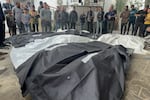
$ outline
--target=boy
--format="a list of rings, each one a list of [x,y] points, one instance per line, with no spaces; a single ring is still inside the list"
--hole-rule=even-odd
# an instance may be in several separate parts
[[[30,32],[30,16],[28,12],[28,9],[24,9],[24,12],[22,16],[21,20],[24,26],[25,30],[25,32]]]
[[[6,17],[7,24],[9,29],[10,36],[16,35],[16,26],[15,19],[14,14],[13,16],[11,9],[10,11],[9,9],[8,14]]]

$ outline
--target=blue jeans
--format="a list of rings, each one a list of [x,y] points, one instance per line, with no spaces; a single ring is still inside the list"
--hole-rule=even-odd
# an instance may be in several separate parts
[[[18,26],[19,33],[23,33],[24,31],[24,24],[23,26],[22,22],[16,22],[17,28]]]
[[[97,29],[96,34],[100,34],[98,33],[102,34],[102,30],[103,26],[102,28],[103,22],[104,21],[97,21]]]
[[[60,27],[61,29],[61,25],[60,22],[56,22],[55,29],[56,32]]]
[[[24,24],[25,33],[26,32],[30,32],[30,25],[28,24]]]

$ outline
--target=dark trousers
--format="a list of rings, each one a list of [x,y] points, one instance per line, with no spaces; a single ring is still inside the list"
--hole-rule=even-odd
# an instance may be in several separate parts
[[[144,36],[143,32],[144,28],[143,29],[144,23],[139,23],[138,21],[135,25],[135,27],[134,34],[132,35],[137,35],[138,28],[139,30],[139,36],[143,37]]]
[[[144,37],[148,35],[149,33],[150,32],[146,32],[147,27],[150,27],[150,24],[144,24],[143,28],[143,32],[142,33]]]
[[[121,23],[121,34],[125,34],[126,33],[127,23]],[[124,31],[124,32],[123,33],[123,31]]]
[[[71,23],[71,27],[69,28],[73,29],[76,29],[76,23]]]
[[[93,22],[87,22],[87,29],[91,34],[93,31]]]
[[[1,27],[0,32],[0,45],[3,44],[3,43],[5,39],[5,23],[4,25],[1,21],[0,24],[0,29]]]
[[[32,25],[33,29],[33,32],[38,32],[39,30],[38,26],[39,27],[38,23],[37,22],[36,24],[34,24]]]
[[[115,21],[113,20],[108,20],[107,23],[107,31],[108,33],[112,33],[114,29],[114,25]]]
[[[10,36],[16,35],[16,26],[11,26],[13,27],[9,27],[9,30]]]
[[[127,34],[129,34],[129,31],[132,24],[132,34],[133,36],[135,25],[135,23],[134,22],[130,22],[129,21],[128,26]]]

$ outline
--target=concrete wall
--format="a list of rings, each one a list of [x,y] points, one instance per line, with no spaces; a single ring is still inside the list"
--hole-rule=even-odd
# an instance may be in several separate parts
[[[108,11],[110,6],[113,4],[115,7],[116,1],[117,0],[105,0],[104,5],[104,11]]]

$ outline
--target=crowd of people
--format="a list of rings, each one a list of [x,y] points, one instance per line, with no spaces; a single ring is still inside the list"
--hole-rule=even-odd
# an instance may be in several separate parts
[[[40,1],[39,5],[38,10],[36,10],[34,5],[30,1],[25,4],[18,2],[15,3],[15,6],[11,4],[10,0],[6,0],[6,4],[5,2],[1,7],[1,3],[0,6],[0,26],[4,28],[0,31],[1,34],[3,33],[3,36],[1,35],[0,44],[1,45],[3,45],[3,42],[5,38],[5,27],[4,22],[6,18],[7,25],[9,29],[9,32],[11,36],[16,35],[17,28],[19,31],[19,33],[30,32],[39,32],[39,24],[41,24],[42,32],[47,32],[56,31],[59,29],[63,29],[61,30],[68,29],[77,29],[77,24],[79,21],[80,25],[80,30],[86,30],[90,32],[91,33],[95,34],[112,33],[114,29],[115,23],[117,16],[117,11],[115,10],[113,5],[111,5],[108,12],[104,12],[103,8],[101,7],[89,7],[89,10],[79,15],[78,12],[74,6],[73,9],[69,14],[67,11],[66,7],[62,6],[58,6],[55,11],[54,16],[54,23],[52,23],[52,13],[50,9],[50,6],[45,2]],[[150,10],[149,6],[146,6],[143,10],[139,10],[139,11],[133,6],[135,5],[131,5],[131,9],[130,10],[128,6],[125,6],[124,11],[122,11],[120,15],[121,21],[121,28],[120,33],[123,34],[129,34],[131,25],[132,27],[132,35],[138,35],[142,37],[147,36],[149,32],[146,32],[146,28],[150,26]],[[1,9],[4,8],[4,11]]]

